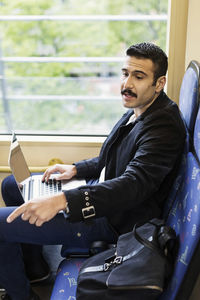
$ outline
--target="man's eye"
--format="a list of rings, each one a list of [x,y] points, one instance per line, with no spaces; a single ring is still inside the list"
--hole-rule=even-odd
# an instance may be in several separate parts
[[[136,79],[141,80],[144,78],[141,76],[136,76]]]
[[[128,73],[124,72],[122,74],[123,77],[127,77],[128,75]]]

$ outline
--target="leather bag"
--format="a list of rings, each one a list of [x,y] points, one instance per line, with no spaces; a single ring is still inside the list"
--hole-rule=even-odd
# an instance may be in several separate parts
[[[173,269],[173,253],[176,237],[175,231],[171,228],[165,225],[163,220],[153,219],[150,221],[140,226],[137,223],[131,232],[121,235],[118,240],[116,247],[109,249],[91,257],[84,262],[79,273],[77,285],[77,300],[118,300],[143,300],[147,299],[150,300],[157,299],[164,289]]]

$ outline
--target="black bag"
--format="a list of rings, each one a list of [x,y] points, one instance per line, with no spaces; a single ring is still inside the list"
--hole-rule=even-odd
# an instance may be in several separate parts
[[[154,219],[140,226],[135,225],[133,231],[120,236],[117,243],[117,246],[91,257],[85,261],[81,267],[78,278],[77,289],[77,300],[109,300],[113,299],[128,300],[151,300],[156,299],[162,292],[167,280],[171,274],[173,262],[170,253],[174,245],[176,237],[175,231],[171,228],[165,225],[162,220]]]

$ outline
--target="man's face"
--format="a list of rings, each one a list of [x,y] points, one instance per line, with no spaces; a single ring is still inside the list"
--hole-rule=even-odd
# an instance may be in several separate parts
[[[163,76],[158,79],[155,85],[153,85],[154,81],[154,67],[153,62],[149,59],[142,59],[144,58],[139,59],[135,57],[131,56],[127,56],[124,63],[122,70],[121,85],[121,89],[123,105],[127,108],[133,108],[135,113],[137,117],[147,109],[153,102],[157,97],[165,84],[165,77]]]

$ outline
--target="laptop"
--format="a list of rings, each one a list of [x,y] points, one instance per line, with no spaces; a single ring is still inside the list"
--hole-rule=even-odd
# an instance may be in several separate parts
[[[12,135],[9,154],[8,163],[15,179],[18,184],[20,182],[19,189],[25,202],[29,201],[29,200],[40,196],[57,194],[59,192],[75,188],[82,185],[86,185],[86,181],[83,179],[76,179],[76,178],[69,180],[56,180],[55,178],[56,174],[52,174],[48,182],[42,182],[42,174],[31,174],[19,143],[14,132]]]

